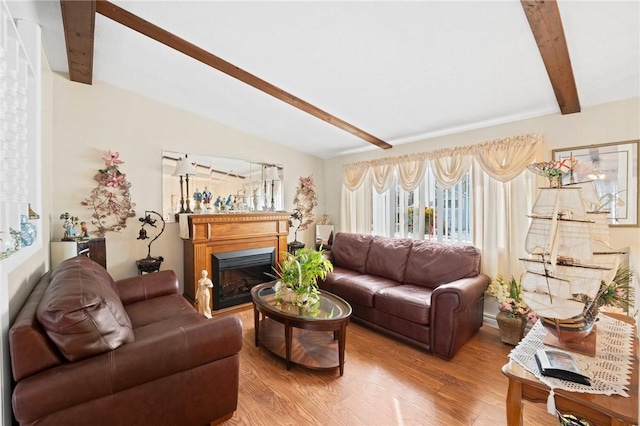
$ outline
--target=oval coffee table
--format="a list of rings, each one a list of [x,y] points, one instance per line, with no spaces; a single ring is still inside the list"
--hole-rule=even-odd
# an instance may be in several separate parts
[[[343,376],[345,355],[346,331],[352,311],[351,306],[341,298],[329,292],[321,291],[319,309],[312,314],[306,313],[295,305],[279,304],[275,301],[274,281],[252,287],[251,294],[254,309],[255,343],[257,347],[261,342],[265,348],[286,360],[286,366],[289,371],[292,362],[309,368],[324,369],[339,367],[340,376]],[[330,330],[334,333],[325,333]]]

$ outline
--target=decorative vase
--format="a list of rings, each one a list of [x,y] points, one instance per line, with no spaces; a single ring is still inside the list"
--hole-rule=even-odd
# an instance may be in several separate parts
[[[561,186],[561,177],[559,176],[548,176],[549,183],[549,187],[552,188],[557,188]]]
[[[500,311],[496,316],[496,320],[498,324],[502,342],[511,345],[516,346],[523,337],[527,319],[521,315],[515,315],[502,311]]]
[[[8,232],[4,231],[0,231],[0,260],[10,256],[16,249],[16,243],[14,237]]]
[[[20,234],[21,242],[22,246],[28,246],[32,245],[35,240],[37,236],[37,230],[35,226],[29,222],[29,217],[26,215],[21,215],[21,236]]]

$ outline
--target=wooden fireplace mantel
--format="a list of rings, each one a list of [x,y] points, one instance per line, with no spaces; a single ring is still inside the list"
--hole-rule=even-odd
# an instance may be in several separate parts
[[[253,213],[205,214],[180,215],[184,252],[184,296],[193,304],[202,270],[208,270],[209,277],[213,277],[213,269],[212,254],[217,253],[257,248],[274,247],[278,266],[283,261],[283,257],[287,250],[287,239],[289,232],[289,224],[290,212],[261,212]]]

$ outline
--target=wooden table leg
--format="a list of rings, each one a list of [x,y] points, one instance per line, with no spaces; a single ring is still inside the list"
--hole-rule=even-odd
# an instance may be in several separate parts
[[[339,331],[338,338],[339,360],[339,368],[340,376],[342,376],[344,371],[344,359],[346,340],[346,325],[343,324]],[[334,334],[335,336],[335,331]]]
[[[291,366],[291,362],[292,340],[292,328],[289,322],[287,320],[284,325],[285,331],[285,337],[286,359],[286,370],[290,370]]]
[[[507,423],[508,426],[523,426],[523,414],[522,387],[522,383],[512,379],[509,379],[508,392],[506,401]]]
[[[259,345],[259,313],[255,304],[255,302],[253,306],[254,314],[254,320],[255,340],[255,346],[258,347]]]

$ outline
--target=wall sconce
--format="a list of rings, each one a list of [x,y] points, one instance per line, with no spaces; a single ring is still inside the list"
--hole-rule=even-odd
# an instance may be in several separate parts
[[[181,196],[180,200],[181,206],[179,213],[194,213],[190,208],[189,189],[189,176],[195,175],[197,171],[195,163],[191,163],[188,158],[188,154],[185,154],[185,159],[180,158],[178,159],[175,171],[174,170],[173,176],[180,176],[180,186]],[[185,207],[185,200],[183,186],[183,177],[185,178],[186,184],[186,191],[187,195],[186,202],[186,210]]]
[[[154,211],[145,211],[145,216],[138,219],[142,224],[137,240],[144,240],[149,239],[145,225],[148,225],[157,229],[156,223],[157,219],[151,219],[151,214],[155,214],[162,223],[162,227],[159,233],[148,243],[148,253],[146,258],[135,261],[140,272],[151,272],[159,270],[161,264],[164,259],[162,256],[152,257],[150,253],[152,243],[159,238],[159,236],[165,231],[165,222],[162,215]]]
[[[266,178],[267,180],[271,180],[271,204],[270,211],[275,211],[275,199],[274,195],[275,189],[275,183],[276,181],[280,181],[280,178],[278,173],[278,169],[276,166],[272,166],[267,169],[267,174]]]

